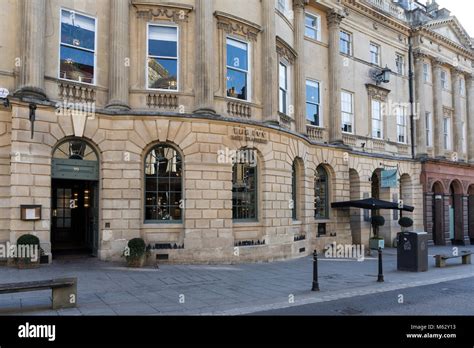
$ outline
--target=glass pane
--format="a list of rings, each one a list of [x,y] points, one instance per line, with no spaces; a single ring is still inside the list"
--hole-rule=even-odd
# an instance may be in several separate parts
[[[314,103],[319,104],[319,83],[312,81],[307,81],[306,84],[306,95],[307,101]]]
[[[67,44],[92,50],[95,50],[95,19],[91,18],[66,10],[62,10],[61,19],[61,42]]]
[[[306,116],[311,125],[320,126],[319,118],[318,109],[317,105],[308,103],[306,105]]]
[[[227,96],[244,100],[248,99],[247,98],[247,74],[239,71],[228,68],[227,71]]]
[[[146,200],[145,205],[149,206],[156,205],[157,203],[157,194],[154,192],[147,192],[146,195]]]
[[[60,47],[60,78],[89,83],[93,83],[94,71],[94,53],[74,48],[63,46]]]
[[[247,44],[231,39],[227,39],[227,66],[246,71],[248,70],[248,51]]]
[[[306,27],[305,30],[305,36],[315,39],[317,38],[317,33],[315,29],[313,28]]]
[[[156,191],[157,189],[157,182],[155,177],[146,177],[145,181],[146,183],[146,191]]]
[[[305,18],[305,25],[308,26],[313,27],[317,27],[317,19],[315,17],[309,16],[307,15]]]
[[[177,85],[178,63],[176,59],[149,58],[148,63],[148,88],[164,89],[177,90]]]
[[[155,26],[150,26],[149,29],[148,54],[152,56],[167,57],[172,57],[177,58],[177,28],[173,27]]]
[[[287,68],[285,65],[281,64],[279,66],[279,84],[280,88],[287,89]]]
[[[257,195],[256,168],[243,164],[235,164],[233,168],[233,219],[257,219]]]

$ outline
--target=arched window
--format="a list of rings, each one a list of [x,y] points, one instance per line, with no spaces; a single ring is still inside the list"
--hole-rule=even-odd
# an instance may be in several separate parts
[[[53,158],[58,159],[83,160],[86,161],[98,161],[97,155],[90,145],[80,139],[71,139],[73,140],[68,140],[58,145],[54,151]]]
[[[145,162],[145,221],[153,223],[174,222],[182,222],[182,194],[183,190],[182,185],[182,160],[180,154],[171,146],[164,144],[159,144],[152,148],[146,157]]]
[[[296,162],[293,162],[292,167],[292,218],[293,220],[297,220],[297,177]]]
[[[321,166],[319,166],[316,171],[315,180],[315,219],[329,219],[328,194],[329,187],[328,176],[327,171]]]
[[[257,185],[258,175],[256,157],[253,155],[254,161],[244,161],[247,163],[235,163],[233,166],[233,183],[232,187],[233,219],[239,221],[250,221],[258,219],[257,204]],[[251,150],[243,150],[246,151],[253,151]]]

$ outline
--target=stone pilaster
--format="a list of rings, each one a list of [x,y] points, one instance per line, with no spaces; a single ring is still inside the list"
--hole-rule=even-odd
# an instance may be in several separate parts
[[[294,0],[294,48],[297,53],[297,57],[294,65],[295,77],[295,113],[296,131],[305,134],[306,132],[306,119],[305,110],[306,97],[305,93],[306,89],[304,63],[304,46],[305,24],[305,12],[304,8],[307,1],[305,0]]]
[[[213,0],[196,0],[196,16],[195,21],[196,25],[195,32],[195,50],[196,54],[195,65],[195,97],[196,113],[215,114],[214,106],[214,91],[213,87],[214,79],[214,66],[213,62],[214,56],[214,44],[213,31],[214,27],[213,18]]]
[[[278,109],[278,101],[277,96],[278,84],[277,86],[278,78],[277,70],[278,66],[278,61],[276,49],[276,38],[275,15],[275,0],[262,0],[262,25],[263,29],[262,36],[262,86],[264,86],[263,101],[263,117],[265,122],[275,124],[279,124]]]
[[[341,68],[340,45],[340,24],[344,16],[338,12],[330,11],[327,16],[329,33],[329,103],[330,107],[329,124],[329,142],[333,144],[342,144],[341,113],[341,88],[340,84],[341,78]]]
[[[46,0],[21,0],[21,38],[20,53],[21,61],[18,88],[14,94],[20,97],[28,97],[43,100],[47,99],[44,89],[45,50]]]
[[[129,66],[128,62],[130,49],[129,30],[129,0],[115,0],[110,2],[110,31],[109,54],[109,100],[107,108],[116,109],[130,109],[129,105]]]
[[[444,157],[444,151],[445,153],[443,142],[443,109],[442,92],[441,75],[442,69],[444,62],[437,60],[433,60],[433,102],[434,106],[433,125],[433,131],[434,137],[433,141],[434,149],[434,157]]]
[[[415,90],[418,115],[416,125],[416,155],[418,158],[427,157],[426,121],[425,96],[425,92],[424,73],[423,69],[424,63],[424,55],[417,53],[415,55],[415,64],[416,92]]]
[[[469,162],[474,163],[474,75],[469,75],[466,82],[467,88],[466,90],[467,94],[468,105],[467,110],[467,132],[468,156]]]
[[[453,69],[452,72],[453,106],[454,110],[453,117],[454,118],[453,123],[454,127],[453,132],[453,149],[457,154],[459,159],[464,159],[465,157],[463,149],[463,133],[462,110],[462,103],[460,89],[462,74],[462,72],[456,69]]]

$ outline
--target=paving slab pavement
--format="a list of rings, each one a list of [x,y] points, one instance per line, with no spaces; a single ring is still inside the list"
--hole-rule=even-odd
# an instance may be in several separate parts
[[[178,315],[238,315],[357,296],[432,284],[474,276],[474,265],[461,265],[460,259],[448,261],[449,268],[435,268],[433,254],[452,253],[452,247],[430,247],[429,271],[421,273],[402,272],[396,271],[396,249],[385,249],[384,254],[385,283],[377,283],[378,261],[373,256],[361,262],[353,259],[319,259],[319,276],[320,292],[311,292],[312,272],[312,256],[294,260],[266,263],[227,265],[162,265],[158,268],[129,269],[120,263],[102,262],[92,258],[54,261],[52,265],[43,265],[38,269],[24,270],[8,267],[0,267],[0,282],[5,283],[65,277],[78,277],[78,306],[73,310],[50,310],[51,291],[42,291],[0,295],[0,315]],[[474,251],[474,246],[465,246],[458,249]]]

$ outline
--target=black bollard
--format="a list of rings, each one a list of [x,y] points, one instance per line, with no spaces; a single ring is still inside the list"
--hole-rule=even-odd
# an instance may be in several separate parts
[[[382,248],[379,247],[378,252],[378,278],[377,282],[384,282],[383,268],[382,255]]]
[[[312,291],[320,291],[319,287],[318,278],[318,255],[316,249],[313,254],[313,274]]]

